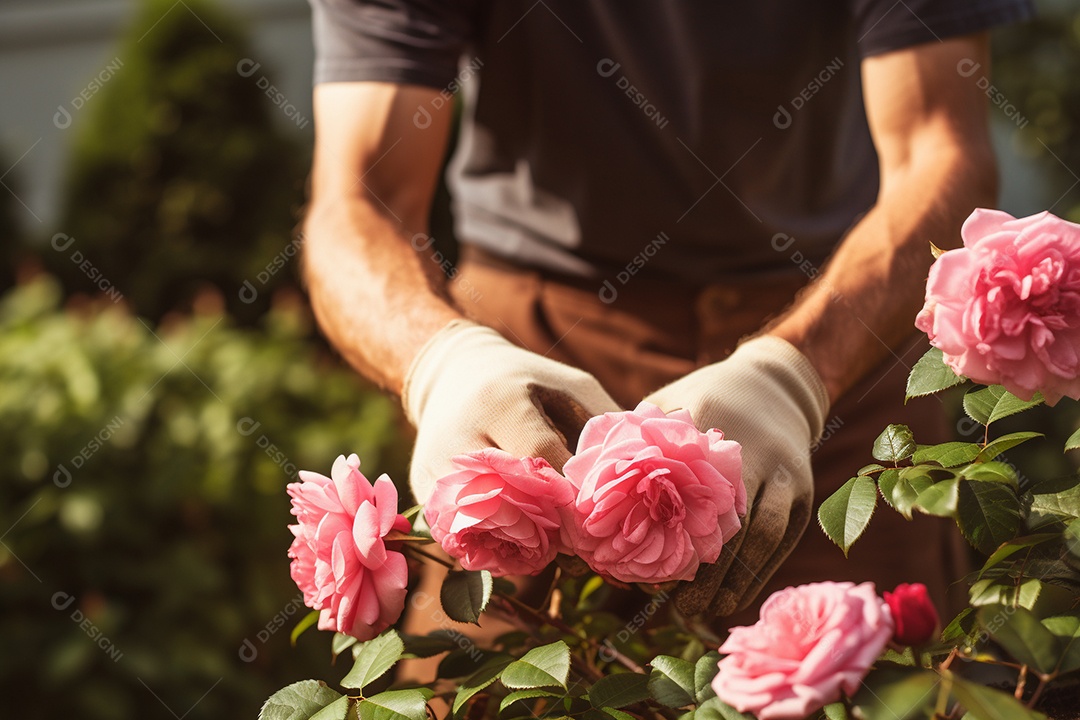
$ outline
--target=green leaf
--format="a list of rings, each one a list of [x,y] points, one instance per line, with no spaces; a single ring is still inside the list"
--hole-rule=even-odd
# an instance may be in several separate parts
[[[1030,401],[1024,401],[1011,394],[1000,385],[994,385],[987,387],[975,389],[965,394],[963,402],[964,410],[972,419],[981,424],[986,425],[1001,419],[1034,407],[1042,403],[1044,399],[1037,392]]]
[[[822,710],[827,720],[850,720],[850,718],[843,703],[841,702],[836,702],[825,706]]]
[[[993,461],[975,463],[960,469],[961,476],[969,480],[987,483],[999,483],[1007,485],[1015,489],[1018,485],[1018,477],[1016,471],[1007,463]]]
[[[935,445],[919,446],[912,458],[912,462],[916,464],[935,462],[944,467],[949,468],[964,465],[973,461],[979,454],[982,448],[979,444],[967,442],[948,442]]]
[[[956,518],[957,524],[965,538],[979,551],[988,555],[1016,536],[1021,522],[1019,501],[1011,486],[997,482],[969,481],[960,484]]]
[[[718,671],[718,663],[721,657],[718,651],[710,651],[696,661],[694,668],[695,697],[698,703],[702,703],[711,697],[715,697],[715,693],[712,687],[712,682]]]
[[[509,706],[518,701],[541,698],[561,698],[565,696],[543,689],[528,689],[515,691],[510,693],[501,701],[499,711],[501,713],[505,711]]]
[[[360,720],[426,720],[427,716],[426,703],[427,697],[423,691],[419,689],[385,691],[361,700],[357,707]]]
[[[294,648],[300,635],[316,623],[319,617],[320,611],[316,610],[312,610],[299,621],[290,633],[290,643]]]
[[[819,524],[828,537],[841,548],[846,557],[850,548],[866,529],[876,506],[877,496],[877,488],[874,480],[866,476],[858,476],[850,479],[820,505],[818,515]]]
[[[878,485],[881,495],[889,506],[895,508],[893,500],[893,491],[899,479],[899,469],[891,468],[882,472],[878,478]]]
[[[934,484],[919,493],[911,507],[926,514],[941,517],[956,517],[959,498],[959,478],[952,478]]]
[[[601,709],[601,712],[616,720],[637,720],[637,718],[629,713],[615,708],[606,707]]]
[[[1071,434],[1065,443],[1064,451],[1068,451],[1080,448],[1080,428],[1079,428]]]
[[[1010,694],[968,681],[950,673],[953,693],[959,703],[963,705],[975,720],[1044,720],[1046,716],[1028,709]]]
[[[898,462],[911,456],[917,448],[910,429],[905,425],[891,424],[878,436],[873,445],[872,456],[877,460],[884,462]]]
[[[1040,533],[1013,539],[1000,547],[991,554],[982,567],[978,575],[979,579],[990,569],[1007,559],[1020,550],[1040,544],[1058,538],[1057,533]]]
[[[977,458],[978,462],[984,462],[992,460],[1008,450],[1021,444],[1031,439],[1045,436],[1041,433],[1033,432],[1014,432],[999,437],[989,442],[986,446],[979,454]]]
[[[1032,611],[1040,617],[1064,613],[1071,607],[1075,599],[1075,594],[1067,588],[1046,582],[1037,577],[1028,577],[1017,586],[1015,579],[1009,576],[1003,578],[978,580],[969,589],[969,601],[971,605],[980,607],[997,605],[1018,606]]]
[[[649,697],[649,677],[643,674],[630,672],[608,675],[602,678],[593,685],[589,692],[589,700],[593,707],[600,709],[606,707],[621,708],[644,700]]]
[[[338,632],[333,635],[331,646],[332,656],[335,659],[346,650],[353,646],[358,642],[357,638]]]
[[[695,703],[695,683],[694,679],[695,671],[694,665],[687,661],[682,659],[664,655],[659,655],[651,661],[652,669],[648,683],[649,690],[655,700],[668,707],[679,708]]]
[[[936,701],[939,676],[931,671],[893,666],[881,666],[871,671],[864,680],[858,691],[852,699],[854,704],[861,709],[864,717],[871,718],[888,718],[892,720],[902,720],[925,717],[924,711]]]
[[[722,701],[716,696],[702,703],[695,711],[685,714],[679,719],[694,720],[755,720],[752,715],[742,713]]]
[[[501,654],[490,657],[470,676],[459,684],[457,693],[452,706],[452,713],[456,716],[470,699],[493,683],[514,659],[507,655]]]
[[[891,491],[891,505],[906,518],[910,520],[912,516],[912,508],[921,493],[933,485],[933,480],[926,475],[909,475],[898,471],[897,480]],[[910,470],[909,467],[903,470]]]
[[[932,394],[964,382],[966,378],[958,375],[944,362],[942,350],[936,348],[932,348],[919,359],[912,368],[907,381],[905,400]]]
[[[263,705],[259,714],[259,720],[306,720],[325,707],[343,696],[329,687],[325,683],[315,680],[304,680],[285,687],[273,694]]]
[[[352,668],[341,682],[342,687],[357,689],[362,689],[388,671],[401,657],[404,652],[404,644],[395,630],[390,629],[374,639],[360,644],[354,652],[355,661]]]
[[[1067,550],[1072,556],[1080,558],[1080,518],[1068,522],[1062,534],[1062,538]]]
[[[513,689],[526,689],[557,686],[565,690],[570,668],[570,651],[566,643],[560,640],[550,644],[534,648],[505,668],[501,676],[502,683],[507,687]]]
[[[1029,513],[1029,524],[1034,524],[1047,519],[1059,519],[1068,520],[1080,516],[1080,478],[1074,476],[1042,482],[1034,489],[1040,491],[1033,494],[1031,501]]]
[[[1042,673],[1052,672],[1058,660],[1058,646],[1057,639],[1039,620],[1033,613],[1025,608],[1001,605],[990,605],[979,608],[978,619],[980,626],[986,629],[990,636],[1021,664],[1025,664]]]
[[[1067,615],[1050,617],[1042,620],[1042,624],[1058,639],[1058,659],[1056,668],[1059,673],[1068,673],[1080,668],[1080,616],[1073,614]]]
[[[974,615],[975,610],[970,607],[966,607],[945,627],[941,634],[941,642],[951,644],[957,644],[962,640],[969,637],[974,628],[976,619]]]
[[[885,466],[877,463],[872,463],[859,469],[856,474],[861,476],[864,475],[870,475],[873,473],[883,471],[887,469]]]
[[[491,573],[485,569],[481,571],[450,571],[443,583],[440,593],[441,604],[446,615],[457,622],[478,624],[480,615],[486,607],[492,593],[493,585]]]
[[[472,647],[472,641],[456,631],[444,629],[434,631],[426,635],[401,635],[406,654],[418,658],[426,658],[456,649]]]
[[[423,504],[418,504],[409,508],[401,513],[406,519],[412,522],[417,515],[423,510]]]
[[[345,720],[349,710],[351,699],[347,696],[342,696],[315,714],[311,716],[310,720]]]

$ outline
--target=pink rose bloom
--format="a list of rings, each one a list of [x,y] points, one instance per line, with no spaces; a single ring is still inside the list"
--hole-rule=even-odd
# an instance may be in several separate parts
[[[490,570],[495,576],[536,574],[545,568],[555,557],[559,549],[560,508],[572,502],[573,491],[564,477],[554,470],[546,460],[530,458],[518,459],[499,449],[490,448],[453,458],[458,471],[438,480],[433,493],[425,508],[425,514],[433,538],[467,570]]]
[[[565,542],[599,574],[625,582],[660,583],[672,580],[692,580],[700,564],[716,562],[723,546],[741,527],[739,516],[746,514],[746,492],[741,477],[741,445],[725,440],[719,429],[701,433],[694,425],[688,411],[678,410],[667,415],[657,406],[643,402],[633,411],[607,413],[590,419],[582,432],[577,453],[564,467],[565,474],[578,493],[562,531]]]
[[[888,605],[877,595],[873,583],[821,582],[783,589],[771,595],[762,606],[759,621],[750,627],[734,627],[719,651],[728,654],[719,661],[719,671],[711,684],[719,698],[742,712],[752,712],[761,720],[792,720],[804,718],[824,706],[840,699],[841,690],[849,696],[856,692],[869,669],[893,635],[893,624]]]
[[[928,334],[931,344],[943,351],[945,362],[957,373],[983,384],[1001,384],[1010,392],[1026,400],[1039,390],[1051,406],[1064,396],[1080,400],[1080,227],[1045,212],[1019,220],[997,210],[976,209],[962,227],[964,247],[943,253],[930,268],[924,307],[916,319],[916,327]]]
[[[298,524],[289,526],[295,538],[290,548],[291,576],[303,593],[306,606],[320,610],[318,627],[351,635],[363,641],[373,638],[398,620],[404,608],[408,575],[405,557],[399,552],[388,550],[384,538],[392,529],[407,533],[411,528],[409,521],[397,512],[398,494],[393,482],[384,474],[372,485],[359,470],[360,459],[353,453],[348,459],[340,455],[332,466],[331,479],[314,472],[300,471],[301,482],[288,484],[287,488]]]

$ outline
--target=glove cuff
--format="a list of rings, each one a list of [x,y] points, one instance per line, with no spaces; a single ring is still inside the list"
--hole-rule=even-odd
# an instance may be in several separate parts
[[[740,345],[729,359],[740,358],[740,362],[748,363],[758,368],[786,391],[803,412],[809,425],[812,442],[816,442],[821,436],[830,405],[827,390],[819,374],[807,357],[787,340],[771,335],[762,335]]]

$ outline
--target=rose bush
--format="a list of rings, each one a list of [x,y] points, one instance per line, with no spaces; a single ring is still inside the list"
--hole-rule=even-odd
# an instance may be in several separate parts
[[[398,620],[404,608],[408,571],[404,554],[387,547],[385,538],[392,530],[409,531],[412,524],[397,512],[398,494],[393,482],[385,475],[380,476],[373,486],[359,470],[360,459],[354,454],[346,458],[340,455],[333,464],[330,478],[314,472],[300,471],[301,482],[287,485],[297,523],[288,527],[295,537],[289,551],[292,577],[303,593],[305,604],[319,611],[318,628],[344,633],[361,640],[373,638]]]
[[[1048,404],[1054,405],[1062,396],[1080,399],[1080,227],[1045,212],[1018,220],[998,210],[976,209],[962,227],[964,247],[943,253],[932,266],[926,287],[926,304],[916,319],[916,326],[928,334],[931,344],[943,351],[945,362],[958,374],[983,384],[999,384],[1025,401],[1041,390]]]
[[[696,429],[688,412],[678,411],[667,414],[652,404],[642,403],[633,411],[607,413],[589,420],[582,433],[577,454],[566,463],[563,471],[577,493],[563,529],[566,544],[598,574],[624,582],[660,583],[672,580],[692,580],[700,564],[715,562],[723,546],[741,527],[740,516],[746,514],[746,492],[741,477],[741,447],[713,428],[704,434]]]
[[[356,627],[357,588],[347,571],[367,571],[361,549],[391,542],[414,560],[447,565],[437,609],[422,585],[412,610],[428,613],[439,629],[422,636],[400,635],[392,628],[363,643],[339,633],[331,645],[336,656],[350,647],[355,663],[340,683],[344,695],[314,680],[297,682],[269,698],[261,718],[369,718],[501,720],[579,718],[583,720],[706,720],[710,718],[841,720],[987,718],[1075,720],[1080,680],[1080,489],[1077,477],[1032,481],[1003,457],[1013,448],[1043,436],[1034,432],[994,433],[997,421],[1074,391],[1079,346],[1074,227],[1046,215],[1021,220],[978,210],[964,227],[965,249],[942,254],[932,269],[925,307],[918,320],[936,345],[912,368],[905,396],[914,399],[966,383],[953,368],[981,381],[1005,384],[967,388],[961,404],[972,424],[968,439],[925,446],[906,425],[889,425],[873,444],[872,459],[818,508],[819,527],[847,554],[882,503],[910,519],[916,513],[951,519],[985,562],[967,578],[970,606],[943,624],[920,584],[903,584],[879,598],[872,585],[824,581],[780,591],[764,602],[758,622],[720,637],[703,618],[686,616],[669,599],[667,581],[692,578],[700,563],[712,562],[740,527],[747,500],[741,480],[741,449],[716,430],[700,433],[684,410],[666,414],[650,404],[589,420],[562,477],[543,461],[513,458],[494,448],[457,459],[457,471],[442,479],[426,511],[432,535],[401,521],[421,508],[395,515],[396,496],[368,488],[374,509],[366,509],[345,480],[360,477],[355,458],[336,464],[332,482],[314,475],[311,491],[293,495],[301,523],[294,549],[294,575],[318,612],[305,618],[294,634],[315,621],[368,638],[400,612],[404,571]],[[377,692],[374,686],[399,660],[442,656],[434,674]],[[482,646],[459,632],[453,622],[479,623],[482,615],[507,622]],[[548,587],[521,587],[492,575],[534,573],[556,558]],[[457,562],[424,551],[423,544],[438,541]],[[649,596],[611,590],[637,581]],[[1065,442],[1065,450],[1080,449],[1080,429]],[[559,551],[581,556],[578,563],[555,557]],[[895,552],[908,551],[898,537]]]
[[[554,560],[559,548],[560,509],[573,502],[573,490],[564,477],[558,473],[543,459],[518,459],[501,450],[492,448],[453,458],[458,471],[439,480],[424,511],[433,539],[466,570],[489,570],[494,575],[529,575],[538,573]]]

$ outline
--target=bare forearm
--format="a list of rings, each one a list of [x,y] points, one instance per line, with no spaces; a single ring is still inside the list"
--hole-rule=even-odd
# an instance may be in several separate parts
[[[912,335],[914,318],[922,304],[925,278],[932,260],[929,243],[948,248],[958,244],[960,225],[974,207],[992,205],[996,197],[992,162],[967,158],[959,148],[930,156],[895,175],[891,186],[883,187],[878,203],[851,232],[830,260],[822,276],[804,294],[793,308],[767,331],[785,339],[803,351],[818,370],[833,402]]]
[[[363,198],[314,205],[305,224],[306,245],[304,270],[316,318],[330,341],[359,372],[386,389],[400,395],[409,363],[427,339],[450,320],[460,316],[443,295],[444,278],[438,268],[417,254],[397,226]]]

